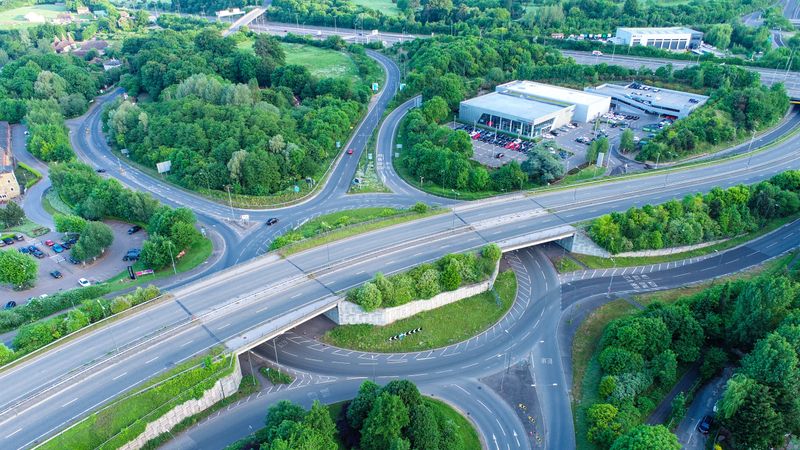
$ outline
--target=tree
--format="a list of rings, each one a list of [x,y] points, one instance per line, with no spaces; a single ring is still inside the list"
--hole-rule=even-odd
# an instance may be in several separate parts
[[[718,347],[712,347],[706,351],[703,360],[703,362],[699,370],[702,379],[707,380],[715,375],[724,367],[728,360],[727,355],[724,350]]]
[[[349,424],[354,430],[361,430],[367,417],[372,409],[375,401],[381,389],[377,384],[369,380],[362,383],[356,396],[348,405],[346,413],[346,417]]]
[[[535,184],[540,185],[548,184],[560,178],[564,175],[564,166],[552,155],[547,151],[538,147],[535,151],[529,153],[529,158],[521,165],[521,169],[526,172],[530,181]]]
[[[461,285],[462,279],[459,268],[459,263],[455,260],[451,260],[446,265],[441,275],[440,280],[442,289],[446,291],[452,291],[456,289]]]
[[[502,255],[502,251],[497,244],[492,243],[485,246],[482,250],[482,256],[494,262],[498,261]]]
[[[77,260],[82,261],[99,256],[108,247],[112,244],[114,236],[110,227],[101,222],[89,221],[86,226],[78,241],[72,249],[72,254]]]
[[[407,433],[410,441],[411,447],[415,449],[435,449],[439,448],[441,436],[436,418],[430,408],[423,404],[416,404],[410,408],[410,421]]]
[[[63,233],[67,233],[71,232],[76,233],[82,233],[85,229],[88,223],[86,220],[79,216],[70,214],[66,215],[62,214],[55,214],[54,217],[55,226],[57,231]]]
[[[720,49],[725,49],[729,47],[731,42],[731,36],[734,28],[729,24],[724,23],[712,25],[708,31],[704,36],[703,40]]]
[[[384,450],[390,448],[394,440],[402,437],[402,431],[409,423],[409,413],[399,396],[384,392],[377,397],[361,431],[361,448],[365,450]]]
[[[426,118],[429,122],[438,124],[446,120],[450,112],[447,102],[441,96],[435,96],[425,102],[423,106],[422,111]]]
[[[418,405],[422,402],[422,397],[416,385],[412,382],[408,380],[392,380],[385,386],[383,388],[381,392],[387,392],[391,394],[399,396],[408,409]]]
[[[329,412],[326,406],[322,405],[318,400],[315,400],[310,410],[303,420],[303,424],[317,431],[325,440],[323,448],[337,448],[336,439],[337,431]]]
[[[15,202],[13,200],[9,200],[7,206],[0,211],[1,214],[0,217],[6,229],[7,228],[18,226],[22,224],[26,217],[24,210]]]
[[[302,407],[287,400],[282,400],[269,408],[265,421],[265,430],[270,441],[279,435],[279,428],[283,422],[287,421],[292,422],[302,422],[307,413]]]
[[[783,440],[783,433],[781,429],[781,418],[772,407],[773,397],[768,388],[744,377],[731,384],[738,375],[734,375],[729,381],[720,404],[720,410],[723,414],[723,422],[727,429],[731,431],[738,448],[768,448],[779,445]],[[731,401],[735,397],[738,405],[729,416]],[[734,392],[729,394],[733,388]]]
[[[600,137],[600,138],[593,141],[589,146],[586,155],[586,162],[590,164],[596,164],[599,153],[604,153],[604,158],[608,156],[609,143],[608,139],[604,137]]]
[[[621,134],[620,147],[620,151],[626,153],[634,150],[635,146],[634,138],[634,134],[632,130],[627,129]]]
[[[378,272],[375,276],[373,282],[380,292],[381,296],[381,300],[380,303],[387,306],[397,306],[395,295],[395,291],[394,287],[393,282],[385,277],[382,273]]]
[[[28,255],[19,252],[15,250],[9,250],[5,251],[0,251],[0,283],[11,283],[15,289],[20,289],[32,286],[36,281],[38,273],[38,269],[36,261]]]
[[[680,450],[681,446],[676,436],[670,432],[667,428],[662,425],[653,426],[644,424],[635,427],[616,439],[611,447],[611,450],[649,450],[653,449],[666,450]]]
[[[356,298],[356,303],[360,305],[364,310],[369,311],[379,308],[382,304],[382,296],[381,292],[375,284],[371,282],[367,282],[357,291]]]
[[[634,18],[638,18],[640,14],[640,10],[638,0],[625,0],[623,8],[623,13],[629,17]]]
[[[145,266],[155,269],[159,269],[164,267],[171,263],[174,256],[175,246],[169,239],[161,235],[153,235],[144,241],[140,255],[140,259]]]
[[[3,365],[13,360],[15,356],[14,351],[10,349],[4,344],[0,342],[0,365]]]
[[[765,338],[758,341],[753,350],[742,359],[742,373],[760,383],[772,386],[781,386],[798,378],[798,359],[796,351],[783,336],[773,332]]]
[[[419,297],[423,299],[429,299],[436,295],[441,291],[440,278],[439,272],[435,269],[431,268],[423,271],[419,278],[416,286]]]

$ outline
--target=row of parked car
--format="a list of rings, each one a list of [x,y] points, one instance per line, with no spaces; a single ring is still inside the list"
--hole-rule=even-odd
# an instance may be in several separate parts
[[[0,240],[0,247],[9,246],[15,244],[15,243],[20,241],[24,241],[24,236],[21,234],[17,233],[11,237],[8,236],[1,239]]]
[[[468,125],[460,125],[455,129],[467,131],[473,140],[480,140],[481,142],[490,143],[511,150],[519,151],[525,153],[531,149],[535,144],[529,141],[523,141],[522,139],[516,138],[492,131],[475,129]],[[499,153],[494,156],[501,159],[505,154]]]

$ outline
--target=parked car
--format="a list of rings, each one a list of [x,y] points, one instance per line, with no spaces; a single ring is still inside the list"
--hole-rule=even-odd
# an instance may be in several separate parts
[[[18,233],[14,235],[14,239],[17,241],[22,241],[24,240],[24,236],[22,234]]]
[[[80,278],[78,281],[78,284],[82,287],[87,287],[91,285],[91,284],[88,280],[84,278]]]
[[[62,253],[65,249],[59,244],[58,245],[57,243],[52,246],[53,251],[58,254]]]
[[[80,262],[80,261],[71,256],[68,259],[69,262],[76,265],[81,263]]]
[[[17,304],[16,302],[12,300],[13,301],[8,301],[5,306],[5,309],[9,309],[13,308],[17,306]]]
[[[142,229],[141,226],[137,225],[134,225],[128,229],[127,234],[131,235],[141,230]]]
[[[505,156],[504,153],[499,153],[496,155],[496,159],[497,158],[499,159],[504,157]]]
[[[16,242],[15,241],[14,239],[10,237],[7,237],[2,239],[5,244],[8,245],[12,245]]]
[[[54,245],[54,241],[53,241],[49,239],[47,240],[45,240],[44,244],[49,247],[52,247]]]
[[[66,241],[66,243],[71,244],[69,245],[74,245],[76,244],[78,239],[74,237]]]
[[[30,250],[26,247],[22,247],[18,249],[20,253],[26,254],[30,253]]]
[[[139,259],[141,250],[137,248],[133,248],[135,249],[130,249],[123,258],[123,261],[135,261]]]
[[[709,415],[705,415],[700,422],[697,427],[697,429],[700,433],[704,434],[708,434],[711,426],[713,423],[713,418]]]
[[[266,224],[267,226],[271,226],[277,223],[278,223],[279,219],[274,217],[267,219]]]
[[[69,249],[71,248],[71,244],[70,244],[66,241],[59,244],[65,249]]]
[[[33,253],[34,257],[38,258],[36,259],[41,259],[45,257],[45,255],[42,251],[38,250],[34,252]]]
[[[62,278],[63,276],[61,272],[57,270],[53,270],[55,271],[51,271],[50,274],[53,278],[58,279]]]

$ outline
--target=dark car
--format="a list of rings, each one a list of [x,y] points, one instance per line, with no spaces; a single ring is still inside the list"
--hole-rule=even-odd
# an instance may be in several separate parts
[[[30,252],[33,253],[40,250],[36,247],[37,246],[31,245],[27,247]]]
[[[135,248],[128,251],[124,257],[123,255],[123,261],[134,261],[139,259],[141,250]]]
[[[704,434],[708,434],[711,426],[713,423],[713,418],[709,415],[705,415],[700,422],[697,427],[697,429],[700,433]]]
[[[80,261],[71,256],[70,255],[69,259],[68,259],[70,263],[75,264],[80,264]]]
[[[95,170],[97,171],[95,172],[100,173],[106,173],[106,169],[100,168]]]
[[[7,237],[2,239],[5,244],[8,245],[12,245],[16,242],[15,241],[14,239],[10,237]]]
[[[50,274],[53,278],[58,279],[62,278],[63,276],[61,272],[57,270],[53,270],[55,271],[51,271]]]
[[[32,252],[35,257],[39,259],[41,259],[45,257],[45,255],[42,251],[38,250],[34,252]]]
[[[270,218],[266,221],[266,225],[269,226],[273,225],[277,223],[278,223],[279,220],[280,219],[272,217],[274,218]]]
[[[26,247],[21,247],[20,249],[19,247],[19,252],[26,254],[30,253],[30,250]]]
[[[22,241],[24,240],[24,236],[21,234],[18,233],[14,235],[14,239],[18,241]]]
[[[131,235],[141,230],[141,226],[137,225],[133,225],[135,226],[130,227],[127,232],[130,236]]]
[[[74,245],[77,243],[78,239],[73,237],[66,241],[67,244]]]
[[[69,249],[71,248],[71,244],[67,241],[60,243],[60,245],[65,249]]]
[[[5,309],[9,309],[13,308],[17,306],[17,304],[16,302],[12,300],[13,301],[8,301],[5,306]]]

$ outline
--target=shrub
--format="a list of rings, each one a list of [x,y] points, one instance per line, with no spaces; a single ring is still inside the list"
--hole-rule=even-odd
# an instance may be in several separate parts
[[[130,308],[131,304],[130,300],[125,296],[120,296],[111,301],[110,309],[113,314],[116,314]]]
[[[428,211],[428,206],[424,203],[420,202],[416,202],[412,208],[412,212],[413,211],[420,214],[424,213]]]

